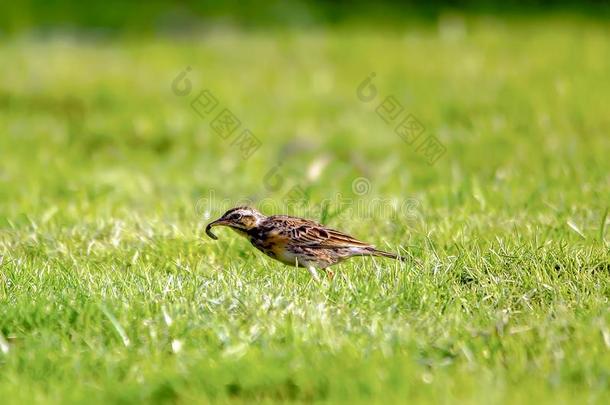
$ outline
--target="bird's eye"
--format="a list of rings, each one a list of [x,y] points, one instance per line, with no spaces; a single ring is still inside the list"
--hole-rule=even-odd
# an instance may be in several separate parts
[[[242,217],[242,215],[237,213],[235,214],[233,214],[232,217],[233,220],[240,220]]]

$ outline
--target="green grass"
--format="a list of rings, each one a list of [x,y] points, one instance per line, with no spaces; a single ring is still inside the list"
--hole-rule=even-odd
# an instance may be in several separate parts
[[[416,25],[399,32],[349,29],[251,32],[216,30],[194,40],[163,38],[109,40],[25,37],[0,41],[0,312],[0,397],[4,403],[137,402],[313,402],[606,403],[610,398],[610,267],[608,209],[610,203],[609,26],[598,22],[562,19],[501,21],[482,18],[467,20],[465,33]],[[408,264],[360,258],[337,266],[333,282],[314,284],[306,272],[270,261],[229,231],[218,230],[219,242],[206,237],[202,228],[233,201],[250,198],[269,214],[287,206],[286,195],[295,184],[305,190],[309,203],[297,211],[392,251],[407,251]],[[188,65],[194,92],[207,88],[261,140],[263,146],[248,160],[242,159],[237,148],[210,131],[210,119],[202,119],[188,106],[192,96],[178,97],[171,90],[172,79]],[[393,94],[448,150],[432,167],[375,114],[375,103],[362,103],[355,89],[370,72],[376,72],[377,101]],[[370,208],[378,201],[418,201],[405,213]],[[270,188],[264,177],[279,161],[282,183]],[[361,176],[370,182],[370,192],[356,196],[351,183]],[[309,172],[326,159],[318,177]],[[338,205],[337,195],[353,202]]]

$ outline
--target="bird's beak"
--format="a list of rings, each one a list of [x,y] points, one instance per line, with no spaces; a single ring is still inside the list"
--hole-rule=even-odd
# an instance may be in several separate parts
[[[211,238],[215,240],[219,239],[218,238],[215,234],[212,233],[211,228],[215,226],[223,226],[228,224],[228,221],[227,221],[222,218],[221,218],[212,222],[207,225],[205,231],[207,235]]]

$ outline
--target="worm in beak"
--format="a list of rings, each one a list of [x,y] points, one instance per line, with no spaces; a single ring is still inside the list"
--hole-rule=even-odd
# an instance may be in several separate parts
[[[211,238],[215,240],[219,239],[218,238],[211,230],[212,227],[215,226],[219,225],[223,225],[224,223],[225,222],[220,219],[217,220],[212,222],[207,225],[205,229],[205,233]]]

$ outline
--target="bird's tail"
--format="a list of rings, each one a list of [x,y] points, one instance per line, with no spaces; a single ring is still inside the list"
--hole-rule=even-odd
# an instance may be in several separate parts
[[[372,248],[368,249],[367,249],[366,253],[362,253],[365,255],[368,255],[382,257],[390,258],[401,261],[405,262],[407,261],[407,257],[401,256],[391,253]]]

